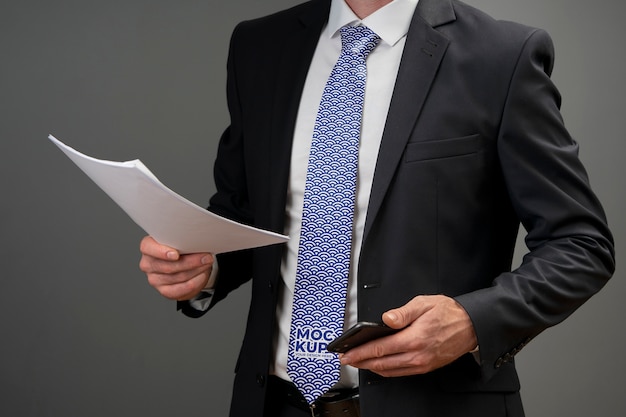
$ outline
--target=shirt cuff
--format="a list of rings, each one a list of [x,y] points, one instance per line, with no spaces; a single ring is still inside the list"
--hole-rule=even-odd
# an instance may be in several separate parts
[[[469,352],[470,353],[471,353],[474,358],[474,359],[480,366],[481,362],[479,345],[477,345],[474,349]]]

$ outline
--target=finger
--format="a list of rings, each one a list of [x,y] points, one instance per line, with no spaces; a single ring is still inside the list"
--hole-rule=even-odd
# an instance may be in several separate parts
[[[187,269],[176,273],[168,273],[152,272],[147,274],[149,284],[154,287],[158,287],[170,285],[175,285],[187,282],[197,276],[209,272],[210,274],[211,266],[202,266],[200,267],[191,269]]]
[[[159,274],[172,275],[191,272],[198,269],[208,269],[212,267],[214,260],[212,254],[199,253],[195,254],[181,255],[177,261],[172,261],[164,260],[145,255],[141,258],[140,265],[141,270],[149,274],[154,273]]]
[[[174,261],[179,259],[180,253],[175,249],[165,245],[158,243],[155,239],[150,236],[145,236],[142,240],[140,244],[140,250],[142,254],[159,259]]]
[[[395,334],[383,337],[363,344],[352,349],[340,356],[340,360],[343,365],[348,365],[357,366],[354,364],[362,363],[374,359],[378,359],[399,353],[403,353],[408,351],[407,343],[411,340],[404,334],[407,331],[402,331]]]
[[[390,327],[396,329],[401,329],[406,327],[416,320],[426,312],[432,308],[432,304],[427,301],[430,297],[426,296],[417,296],[401,307],[389,310],[382,315],[383,322]]]
[[[208,271],[204,271],[186,280],[177,283],[161,285],[155,287],[161,295],[169,299],[180,301],[188,300],[194,297],[205,287],[209,277]]]
[[[366,369],[385,377],[392,377],[426,373],[431,371],[431,361],[427,359],[427,355],[422,355],[412,352],[406,352],[393,355],[388,355],[381,358],[374,358],[365,360],[351,364],[351,366],[361,369]]]

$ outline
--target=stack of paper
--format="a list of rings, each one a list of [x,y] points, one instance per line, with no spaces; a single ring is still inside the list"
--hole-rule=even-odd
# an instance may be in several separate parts
[[[216,215],[180,196],[162,184],[140,160],[117,162],[96,159],[83,154],[66,145],[49,134],[49,139],[54,143],[128,214],[134,221],[158,242],[177,249],[182,253],[210,252],[215,254],[286,242],[288,237],[271,232],[258,229],[232,221]]]

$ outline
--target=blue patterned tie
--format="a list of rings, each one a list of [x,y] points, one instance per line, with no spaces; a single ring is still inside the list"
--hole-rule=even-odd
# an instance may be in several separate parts
[[[356,188],[357,164],[366,77],[366,57],[376,46],[381,38],[365,26],[341,27],[342,50],[338,60],[331,73],[322,96],[315,124],[309,159],[304,198],[303,213],[294,294],[287,372],[310,405],[340,379],[340,365],[337,355],[325,351],[329,341],[341,334],[343,327],[351,252],[352,227]]]

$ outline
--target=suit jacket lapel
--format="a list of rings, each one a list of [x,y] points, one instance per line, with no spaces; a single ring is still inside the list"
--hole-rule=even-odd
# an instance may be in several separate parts
[[[284,209],[286,202],[286,192],[288,184],[290,158],[295,124],[300,100],[306,77],[322,28],[328,18],[331,1],[323,0],[317,2],[316,7],[298,17],[301,24],[301,29],[288,34],[283,46],[283,52],[277,70],[277,90],[271,110],[272,123],[270,143],[271,147],[269,166],[269,198],[272,202],[270,216],[272,228],[276,230],[282,230],[284,223]]]
[[[449,42],[443,35],[433,28],[456,19],[450,0],[420,0],[415,12],[408,32],[404,50],[394,90],[379,152],[369,204],[364,233],[364,241],[366,239],[399,163],[407,142],[410,136]]]

